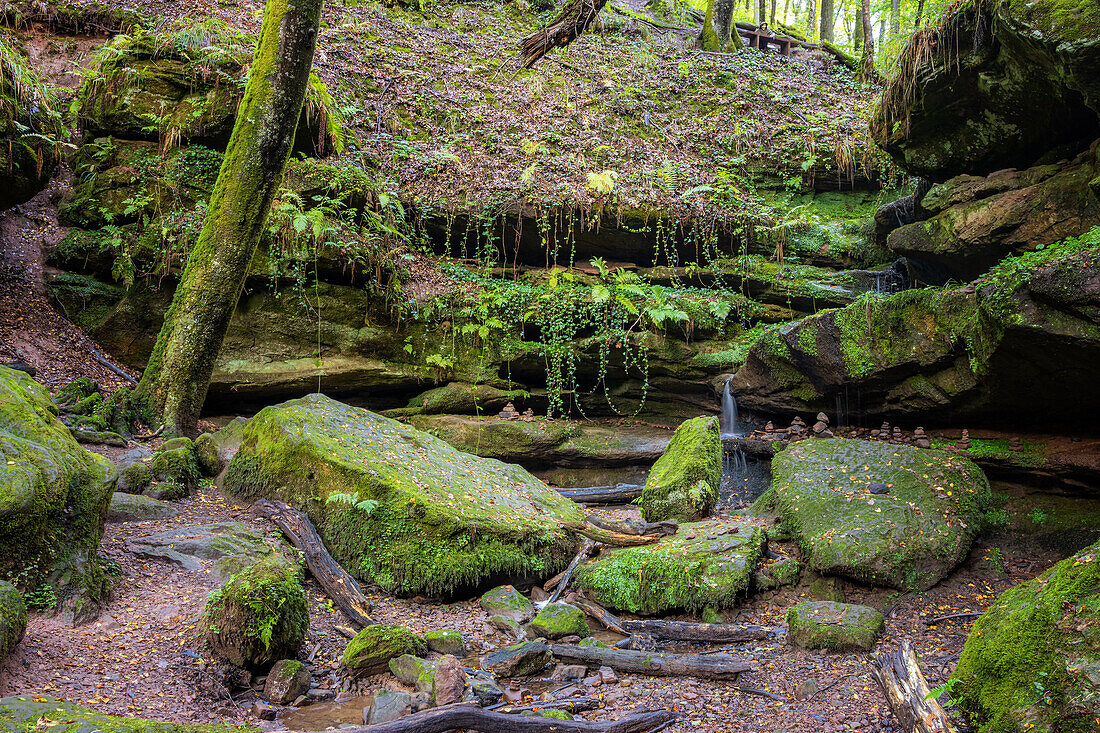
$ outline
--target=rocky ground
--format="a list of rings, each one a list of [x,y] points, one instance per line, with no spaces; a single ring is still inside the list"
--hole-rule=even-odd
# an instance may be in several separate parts
[[[163,531],[219,522],[241,522],[274,546],[282,543],[277,528],[221,496],[212,483],[193,497],[174,504],[180,514],[170,519],[108,524],[101,553],[115,574],[114,597],[97,623],[72,629],[59,617],[33,614],[22,646],[9,659],[0,684],[0,693],[58,696],[103,712],[184,722],[225,721],[256,724],[251,708],[256,690],[232,687],[203,652],[201,611],[208,593],[217,587],[211,561],[194,571],[133,553],[132,542]],[[897,730],[870,675],[869,655],[800,651],[785,643],[785,612],[809,591],[804,586],[758,595],[727,617],[730,622],[763,624],[776,629],[767,641],[733,646],[735,654],[760,666],[738,683],[624,676],[617,685],[591,690],[606,707],[585,715],[594,719],[614,718],[635,710],[671,708],[684,716],[671,730],[746,731]],[[1038,574],[1059,558],[1029,549],[978,547],[952,577],[923,594],[906,594],[845,584],[842,588],[846,601],[876,606],[887,612],[887,630],[875,651],[892,649],[902,636],[914,640],[931,685],[943,683],[953,668],[970,627],[968,619],[951,619],[930,627],[924,621],[938,616],[983,611],[1003,590]],[[310,580],[310,632],[298,656],[310,666],[318,699],[336,695],[336,702],[320,701],[312,709],[287,710],[264,728],[321,729],[357,720],[364,699],[356,695],[383,685],[399,688],[387,674],[367,679],[354,691],[343,690],[336,666],[347,640],[335,627],[347,623]],[[400,599],[368,590],[380,622],[405,625],[415,631],[461,629],[471,652],[465,663],[474,666],[480,652],[511,642],[489,626],[475,600],[445,604],[424,598]],[[561,685],[537,680],[512,680],[516,693],[535,695]],[[775,700],[739,691],[738,685],[760,688],[777,696]],[[777,547],[782,552],[797,553],[794,547]]]

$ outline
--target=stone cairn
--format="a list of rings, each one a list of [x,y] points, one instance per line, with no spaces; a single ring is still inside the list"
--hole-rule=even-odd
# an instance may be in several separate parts
[[[535,420],[535,416],[534,412],[532,408],[528,407],[522,414],[522,419],[527,422],[531,422]]]
[[[503,420],[513,420],[520,419],[521,415],[514,406],[512,402],[508,402],[504,408],[498,413],[498,417]]]
[[[829,427],[829,418],[825,413],[819,412],[817,416],[816,421],[812,428],[812,433],[814,437],[821,438],[829,438],[833,437],[833,433]]]
[[[963,428],[960,440],[956,442],[955,446],[959,451],[971,449],[971,443],[968,430]]]
[[[931,440],[927,435],[923,427],[917,427],[914,431],[913,438],[914,436],[914,444],[919,448],[931,448]]]
[[[806,430],[806,425],[800,416],[796,415],[793,420],[788,430],[790,437],[795,438],[793,437],[801,436]]]
[[[1010,451],[1017,452],[1023,451],[1024,446],[1021,438],[1017,436],[1009,437],[1008,444],[1008,448]]]

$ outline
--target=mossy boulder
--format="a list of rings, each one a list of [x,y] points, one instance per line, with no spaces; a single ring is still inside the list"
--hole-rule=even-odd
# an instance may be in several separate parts
[[[578,608],[565,603],[551,603],[541,608],[528,627],[528,631],[536,636],[554,640],[569,636],[575,636],[586,637],[591,633],[584,612]]]
[[[825,601],[813,601],[796,604],[787,611],[787,620],[792,644],[805,649],[826,649],[840,651],[869,651],[882,633],[884,626],[884,616],[876,609],[865,606]]]
[[[56,417],[56,408],[46,389],[22,372],[0,367],[0,577],[18,580],[22,587],[32,590],[42,584],[50,584],[66,609],[77,623],[95,618],[107,592],[107,580],[96,558],[109,503],[117,478],[117,470],[105,458],[88,452],[75,441],[67,427]]]
[[[602,550],[596,558],[578,567],[575,576],[575,584],[594,600],[613,609],[648,615],[662,614],[678,610],[699,612],[706,608],[732,608],[747,594],[755,567],[763,551],[765,535],[754,518],[734,516],[680,525],[678,533],[650,545]]]
[[[302,644],[309,625],[308,604],[298,568],[277,555],[272,555],[247,567],[231,577],[222,588],[211,594],[204,611],[205,639],[215,657],[235,665],[251,669],[264,669],[279,659],[293,658]]]
[[[499,677],[521,677],[531,675],[543,670],[552,662],[553,658],[549,648],[543,641],[525,641],[511,646],[489,652],[481,658],[481,667]]]
[[[244,427],[247,423],[247,419],[242,417],[235,417],[224,427],[214,433],[204,433],[198,436],[195,441],[195,454],[200,469],[206,476],[215,476],[223,470],[239,448],[243,433]]]
[[[945,452],[863,440],[831,439],[802,441],[787,448],[773,459],[772,495],[782,520],[788,525],[802,551],[806,565],[815,571],[905,590],[925,590],[936,584],[965,558],[980,527],[982,513],[990,497],[988,482],[979,468],[969,459]],[[871,494],[869,488],[876,484],[887,484],[887,494]]]
[[[311,685],[311,675],[306,665],[295,659],[284,659],[276,662],[269,672],[263,690],[263,698],[269,702],[280,705],[289,704],[301,695],[305,695]]]
[[[0,211],[25,202],[46,186],[61,158],[63,135],[62,117],[57,107],[57,100],[37,76],[26,59],[4,40],[0,40]]]
[[[454,630],[445,630],[441,631],[427,631],[424,635],[429,650],[441,654],[449,654],[461,657],[465,656],[467,652],[467,646],[460,631]]]
[[[349,672],[359,675],[377,674],[388,670],[390,660],[406,654],[421,658],[427,654],[427,645],[423,638],[403,626],[376,624],[365,628],[349,642],[342,656],[340,664],[341,668]]]
[[[487,591],[480,598],[479,605],[489,616],[500,616],[520,623],[528,621],[536,615],[535,607],[529,599],[517,591],[513,586],[507,585],[494,588]]]
[[[435,672],[434,665],[426,660],[408,653],[389,659],[388,666],[389,671],[402,682],[414,686],[418,692],[431,692],[434,686]]]
[[[111,498],[107,518],[108,522],[148,521],[170,518],[178,515],[178,510],[169,503],[145,496],[116,492]]]
[[[149,466],[142,462],[135,462],[120,468],[117,486],[117,492],[129,494],[139,494],[151,485],[153,476]]]
[[[431,389],[411,399],[403,412],[410,414],[475,414],[492,415],[498,412],[510,402],[516,403],[517,409],[523,409],[523,400],[527,394],[522,390],[504,390],[488,384],[471,384],[463,382],[451,382],[445,385]]]
[[[1082,237],[1068,239],[1035,252],[1009,257],[964,288],[908,290],[885,298],[869,296],[846,308],[824,312],[783,327],[768,329],[752,347],[744,365],[729,382],[741,408],[767,412],[800,413],[806,418],[820,411],[835,411],[838,396],[846,403],[849,418],[927,420],[998,419],[1026,413],[1034,420],[1060,421],[1067,415],[1100,410],[1100,381],[1091,378],[1100,352],[1100,226]],[[844,398],[859,392],[860,400]]]
[[[79,95],[79,120],[90,135],[109,135],[123,138],[157,140],[168,144],[198,141],[221,147],[227,143],[247,78],[246,73],[253,54],[254,39],[245,35],[210,34],[199,44],[188,30],[168,34],[136,29],[132,34],[117,36],[98,52]],[[314,74],[310,81],[306,105],[297,129],[294,149],[312,154],[325,154],[342,149],[344,138],[340,115],[322,82]]]
[[[12,584],[0,580],[0,664],[5,658],[22,640],[26,629],[27,611],[22,595]]]
[[[36,730],[48,729],[56,733],[177,733],[261,733],[258,727],[215,724],[183,724],[108,715],[60,699],[22,695],[0,698],[0,731],[7,733],[31,733]]]
[[[177,438],[165,442],[155,451],[149,465],[150,470],[155,480],[163,482],[171,482],[185,486],[190,490],[195,487],[202,475],[197,460],[194,443],[188,438]]]
[[[308,512],[334,558],[359,579],[382,586],[390,592],[451,594],[474,589],[503,574],[546,577],[563,568],[575,551],[575,539],[562,529],[562,524],[584,520],[581,509],[518,467],[462,453],[428,434],[366,410],[350,407],[319,394],[264,409],[246,425],[239,449],[227,469],[221,486],[229,495],[244,498],[276,497]]]
[[[651,470],[642,491],[641,502],[643,514],[648,522],[669,520],[691,522],[706,516],[714,507],[718,497],[722,466],[722,450],[718,417],[699,417],[684,422],[677,429],[664,453]]]
[[[1100,543],[1090,546],[1059,563],[1035,579],[1011,588],[1000,596],[973,625],[952,678],[958,680],[952,694],[973,725],[983,733],[1015,733],[1019,731],[1094,731],[1100,712],[1100,697],[1097,693],[1100,660]]]
[[[1005,168],[1026,168],[1046,153],[1052,162],[1082,150],[1097,136],[1100,95],[1100,7],[1075,0],[979,0],[959,5],[943,18],[940,25],[914,34],[899,58],[900,70],[886,88],[870,122],[873,137],[902,167],[913,175],[940,181],[964,173],[983,175]]]

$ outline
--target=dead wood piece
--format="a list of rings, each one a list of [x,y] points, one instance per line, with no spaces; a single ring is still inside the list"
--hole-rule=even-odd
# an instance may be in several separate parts
[[[586,537],[581,543],[577,553],[566,570],[559,584],[548,600],[549,604],[557,601],[561,594],[567,586],[577,566],[590,555],[598,543]]]
[[[522,67],[529,68],[543,56],[555,47],[565,47],[583,33],[595,21],[607,0],[574,0],[565,6],[556,18],[547,26],[524,38],[521,43]]]
[[[953,614],[931,618],[924,622],[926,626],[932,626],[950,620],[974,619],[981,616],[983,612],[973,612],[967,613]]]
[[[901,729],[910,733],[957,733],[957,729],[938,701],[931,696],[929,688],[920,668],[911,643],[908,639],[901,639],[898,650],[875,657],[872,661],[872,674],[882,690],[888,706],[900,722]]]
[[[642,489],[641,485],[625,484],[617,484],[613,486],[604,486],[573,488],[555,488],[556,491],[564,497],[578,503],[589,504],[627,504],[640,496]]]
[[[550,648],[553,655],[559,659],[581,662],[591,666],[608,666],[615,670],[652,676],[687,676],[705,679],[736,679],[741,673],[754,670],[756,665],[742,661],[728,654],[701,655],[697,654],[665,654],[640,651],[578,646],[551,643]]]
[[[622,620],[621,626],[632,633],[643,633],[659,639],[685,641],[722,642],[734,642],[766,639],[770,631],[768,627],[756,625],[711,624],[661,620]]]
[[[627,636],[631,635],[623,626],[621,621],[615,616],[595,603],[589,600],[581,598],[575,598],[572,603],[590,616],[598,620],[603,626],[612,631]]]
[[[656,711],[632,714],[617,721],[567,721],[553,718],[531,717],[513,715],[486,710],[476,705],[466,703],[433,708],[386,723],[345,728],[341,733],[441,733],[455,729],[473,730],[483,733],[650,733],[659,729],[677,718],[677,714],[670,711]]]
[[[571,522],[562,524],[563,528],[607,545],[622,546],[637,546],[650,544],[658,541],[660,537],[652,535],[628,535],[607,530],[588,523],[581,523]]]
[[[376,623],[370,616],[372,607],[359,585],[330,555],[316,529],[306,514],[280,501],[261,499],[255,506],[258,513],[271,519],[297,548],[303,552],[309,569],[324,591],[351,622],[361,627]]]
[[[591,697],[571,697],[520,705],[510,705],[506,703],[499,703],[486,709],[493,710],[500,709],[508,713],[515,713],[533,710],[550,709],[561,710],[572,714],[591,711],[601,708],[601,701]]]
[[[585,517],[587,522],[600,528],[621,534],[638,536],[647,535],[670,536],[675,535],[678,530],[678,523],[674,521],[662,521],[653,523],[641,521],[620,519],[611,519],[595,514],[590,514]]]

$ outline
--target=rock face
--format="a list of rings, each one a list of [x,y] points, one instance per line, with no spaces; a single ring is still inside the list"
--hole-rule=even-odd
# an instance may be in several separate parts
[[[554,640],[573,635],[585,637],[591,633],[583,611],[573,606],[563,603],[551,603],[543,607],[531,622],[528,628],[530,632],[536,636]]]
[[[117,493],[112,495],[106,522],[147,521],[175,517],[179,512],[175,507],[168,503],[140,495]]]
[[[1095,191],[1089,186],[1091,181],[1100,181],[1096,143],[1067,165],[1043,165],[1020,171],[1011,168],[995,172],[986,177],[960,175],[932,188],[921,201],[928,219],[897,228],[888,235],[887,246],[896,253],[936,264],[956,279],[967,280],[979,275],[1007,255],[1025,253],[1072,236],[1077,236],[1100,224],[1100,182]]]
[[[742,409],[811,413],[836,409],[836,398],[858,393],[861,399],[846,403],[851,417],[933,417],[939,421],[962,417],[1003,417],[1026,414],[1033,420],[1063,420],[1067,414],[1082,415],[1100,408],[1100,384],[1091,376],[1100,354],[1100,228],[1087,235],[1004,261],[967,287],[947,291],[910,290],[882,299],[869,299],[836,311],[827,311],[782,328],[770,329],[752,348],[745,364],[730,381]]]
[[[0,551],[0,576],[12,577],[30,568],[38,569],[27,581],[30,588],[49,583],[77,622],[94,619],[106,591],[107,579],[95,558],[118,473],[106,459],[82,448],[55,415],[56,410],[46,389],[22,372],[0,367]]]
[[[799,603],[788,610],[787,617],[792,645],[807,649],[827,649],[839,651],[869,651],[882,632],[884,625],[883,614],[871,607],[824,601]]]
[[[805,441],[793,445],[773,458],[773,484],[758,506],[772,503],[802,549],[805,563],[815,571],[905,590],[926,590],[942,579],[964,559],[979,528],[980,516],[990,495],[985,475],[969,460],[944,452],[862,440],[832,439]],[[870,494],[870,485],[884,482],[889,488],[887,494]]]
[[[203,569],[202,561],[214,561],[213,574],[218,582],[273,554],[262,535],[249,529],[241,522],[224,522],[204,525],[189,525],[135,538],[127,543],[127,550],[140,556],[175,563],[190,571],[199,571]]]
[[[596,559],[582,565],[576,570],[575,585],[598,602],[616,610],[651,615],[682,609],[695,612],[708,608],[732,608],[747,590],[765,541],[764,532],[748,517],[729,517],[681,525],[677,534],[646,546],[602,550]]]
[[[1100,11],[1095,4],[1064,0],[1012,0],[1000,3],[981,0],[965,5],[945,19],[941,27],[916,34],[900,57],[901,71],[885,91],[871,122],[874,138],[906,171],[939,182],[963,173],[982,175],[1004,168],[1027,168],[1047,152],[1052,162],[1082,150],[1100,131],[1097,118],[1100,102]]]
[[[60,112],[54,110],[56,100],[19,56],[0,40],[0,210],[6,209],[29,199],[45,186],[60,160],[62,121]]]
[[[378,624],[364,628],[350,641],[343,654],[341,661],[341,668],[363,676],[388,671],[390,660],[406,654],[421,657],[427,654],[427,646],[422,638],[402,626]]]
[[[222,588],[211,595],[206,605],[203,618],[208,646],[217,658],[238,666],[253,669],[262,669],[281,659],[294,658],[303,641],[309,624],[308,604],[298,569],[278,556],[271,556],[252,565],[233,576]]]
[[[16,588],[9,583],[0,581],[0,664],[5,658],[22,640],[26,629],[27,610],[21,594]]]
[[[564,567],[575,550],[575,540],[561,529],[561,523],[584,520],[579,506],[564,498],[518,467],[461,453],[436,438],[376,414],[345,405],[319,394],[264,409],[247,423],[239,450],[226,470],[222,490],[240,498],[276,497],[308,512],[334,558],[358,578],[397,593],[448,593],[475,588],[493,576],[503,574],[548,576]]]
[[[482,657],[482,668],[500,677],[518,677],[531,675],[542,670],[551,663],[553,658],[548,646],[540,641],[527,641],[490,652]]]
[[[984,731],[1020,731],[1095,730],[1095,720],[1100,713],[1100,699],[1097,695],[1097,676],[1100,672],[1100,610],[1100,542],[1055,565],[1039,577],[1008,590],[975,622],[952,678],[960,680],[953,694],[970,721]]]
[[[700,417],[686,421],[679,426],[665,451],[652,468],[642,491],[642,511],[646,520],[652,522],[670,520],[689,522],[701,519],[713,509],[718,497],[722,466],[722,450],[718,417]]]

